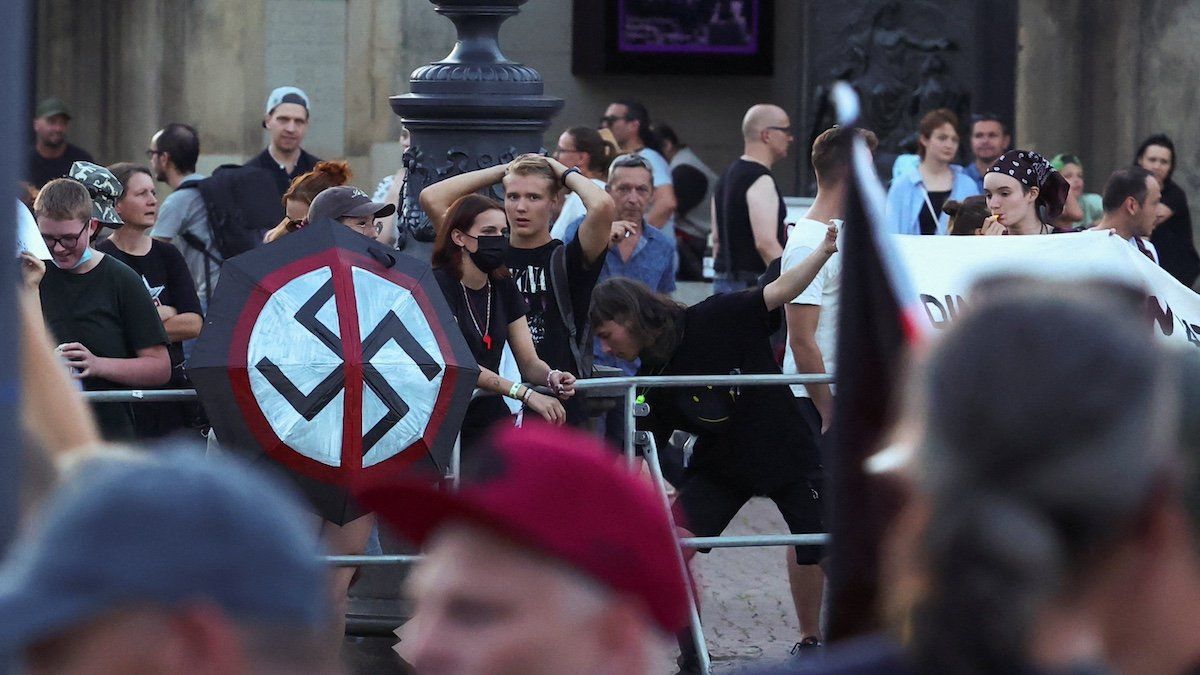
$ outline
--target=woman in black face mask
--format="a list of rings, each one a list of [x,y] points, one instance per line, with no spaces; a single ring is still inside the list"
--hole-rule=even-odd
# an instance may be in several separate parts
[[[431,261],[438,282],[481,369],[476,387],[498,396],[479,396],[472,402],[462,428],[462,446],[467,449],[492,424],[511,415],[508,406],[498,397],[509,396],[551,423],[562,424],[565,420],[564,408],[556,398],[537,393],[524,384],[510,382],[497,374],[505,344],[509,345],[523,377],[529,382],[540,384],[554,382],[559,398],[566,399],[574,394],[574,375],[553,371],[537,355],[525,316],[528,310],[504,263],[508,242],[508,227],[503,206],[495,200],[471,193],[458,199],[442,214],[429,214],[438,229]]]

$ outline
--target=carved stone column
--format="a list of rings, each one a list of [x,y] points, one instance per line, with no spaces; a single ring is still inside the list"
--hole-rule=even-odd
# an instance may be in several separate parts
[[[408,174],[399,223],[409,230],[407,253],[426,258],[435,232],[416,200],[422,188],[447,177],[509,161],[522,153],[538,151],[551,118],[562,108],[563,100],[543,95],[544,84],[537,70],[505,58],[498,45],[498,31],[502,22],[517,13],[526,0],[431,0],[437,12],[454,22],[459,37],[453,49],[446,58],[414,70],[410,78],[410,93],[390,97],[392,107],[411,133],[411,147],[403,159]]]

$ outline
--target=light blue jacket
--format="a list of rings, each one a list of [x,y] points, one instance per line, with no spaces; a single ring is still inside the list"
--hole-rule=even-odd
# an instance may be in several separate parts
[[[887,195],[887,205],[885,219],[888,231],[903,234],[921,234],[919,220],[922,209],[927,209],[925,198],[925,190],[919,170],[913,169],[898,177],[894,177]],[[974,180],[967,175],[962,167],[957,165],[950,165],[954,178],[949,199],[961,201],[967,197],[979,194],[978,186]],[[939,213],[937,234],[942,235],[947,233],[949,217],[946,213]]]

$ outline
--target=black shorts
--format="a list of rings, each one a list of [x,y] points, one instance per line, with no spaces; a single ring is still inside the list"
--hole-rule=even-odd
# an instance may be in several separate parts
[[[755,495],[750,492],[719,482],[700,472],[692,472],[686,478],[674,506],[675,521],[698,537],[719,536],[747,501]],[[765,495],[775,503],[787,524],[791,534],[824,533],[822,493],[822,480],[819,475],[801,478]],[[800,545],[795,547],[797,560],[800,565],[815,565],[821,560],[824,546],[818,545]],[[699,549],[706,554],[710,549]]]

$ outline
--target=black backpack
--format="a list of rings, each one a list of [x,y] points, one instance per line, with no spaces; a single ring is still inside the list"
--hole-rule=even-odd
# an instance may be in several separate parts
[[[274,177],[262,167],[227,164],[217,168],[209,178],[181,182],[178,189],[194,188],[199,190],[205,207],[215,252],[207,248],[196,238],[186,239],[189,245],[200,250],[217,265],[222,261],[262,245],[265,232],[279,223],[285,214]]]

